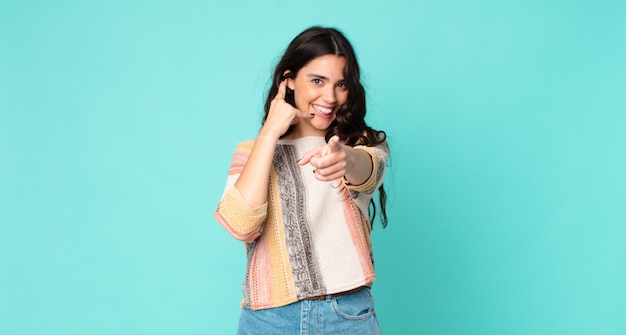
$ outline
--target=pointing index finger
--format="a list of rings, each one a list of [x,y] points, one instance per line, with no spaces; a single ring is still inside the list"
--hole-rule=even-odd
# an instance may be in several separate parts
[[[329,139],[329,140],[327,144],[319,155],[324,156],[330,153],[332,149],[333,150],[336,149],[339,145],[339,138],[336,134]]]

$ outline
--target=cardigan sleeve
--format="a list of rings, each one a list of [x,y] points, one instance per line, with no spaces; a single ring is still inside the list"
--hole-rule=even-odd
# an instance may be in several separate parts
[[[354,149],[364,150],[370,155],[372,166],[372,173],[365,182],[359,185],[352,185],[344,177],[343,182],[348,189],[361,193],[372,194],[379,188],[383,181],[386,170],[386,162],[388,154],[387,142],[383,142],[383,143],[373,147],[371,147],[360,145],[354,147]]]
[[[248,141],[238,144],[232,159],[224,193],[214,213],[216,220],[235,238],[246,242],[250,242],[260,236],[267,214],[267,203],[261,205],[255,208],[251,207],[245,200],[235,186],[234,186],[246,163],[253,145],[254,141]]]

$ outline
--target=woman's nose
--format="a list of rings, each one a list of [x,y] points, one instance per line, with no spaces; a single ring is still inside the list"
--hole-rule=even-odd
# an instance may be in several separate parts
[[[335,87],[331,85],[329,85],[324,89],[324,93],[323,97],[325,102],[330,103],[335,103],[336,101],[336,96]]]

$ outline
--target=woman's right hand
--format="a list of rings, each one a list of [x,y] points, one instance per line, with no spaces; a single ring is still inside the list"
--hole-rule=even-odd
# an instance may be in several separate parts
[[[270,108],[265,123],[261,129],[243,169],[234,185],[251,208],[257,208],[268,202],[267,198],[271,168],[277,142],[282,135],[287,131],[290,125],[297,123],[300,118],[307,117],[314,117],[311,115],[306,115],[299,110],[295,108],[284,100],[286,91],[287,81],[283,80],[280,84],[276,95],[270,104]]]
[[[274,138],[278,139],[288,130],[290,126],[297,123],[299,118],[311,118],[315,115],[304,113],[284,100],[286,92],[287,78],[279,84],[277,93],[271,103],[267,118],[261,130],[261,134],[266,134]]]

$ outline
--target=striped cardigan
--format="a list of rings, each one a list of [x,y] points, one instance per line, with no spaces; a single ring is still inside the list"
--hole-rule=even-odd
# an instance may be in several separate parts
[[[381,184],[384,176],[388,151],[385,143],[375,147],[356,146],[355,148],[367,151],[372,158],[373,172],[366,182],[357,186],[351,185],[341,179],[331,182],[322,182],[314,178],[312,165],[299,166],[296,161],[306,152],[325,143],[323,137],[305,137],[292,140],[278,140],[269,181],[268,202],[257,208],[251,208],[242,197],[234,185],[246,162],[254,143],[249,141],[238,144],[233,157],[223,195],[214,215],[217,221],[235,238],[245,242],[247,254],[247,271],[243,286],[243,298],[242,307],[255,310],[283,306],[308,297],[336,293],[371,284],[375,278],[370,237],[371,226],[368,216],[368,207],[373,194]]]

